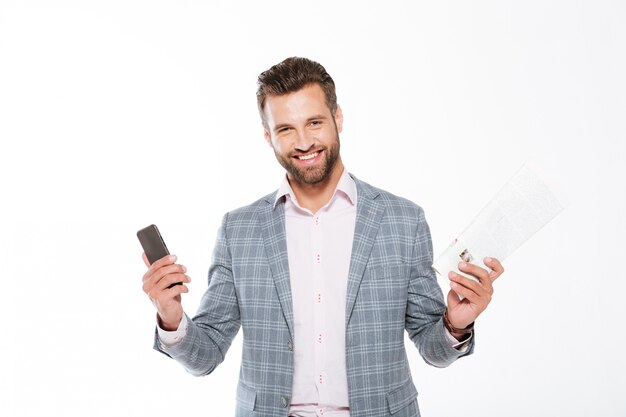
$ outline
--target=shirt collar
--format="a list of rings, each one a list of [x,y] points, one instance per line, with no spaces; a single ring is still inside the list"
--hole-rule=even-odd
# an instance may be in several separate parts
[[[357,199],[357,189],[355,181],[344,167],[343,171],[334,193],[329,202],[329,203],[333,201],[339,193],[346,197],[352,206],[356,205]],[[274,208],[282,197],[287,197],[297,204],[297,199],[290,185],[286,173],[276,194],[274,202]]]

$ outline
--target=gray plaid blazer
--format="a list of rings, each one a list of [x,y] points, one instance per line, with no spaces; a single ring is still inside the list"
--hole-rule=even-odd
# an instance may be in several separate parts
[[[404,329],[426,362],[437,367],[445,367],[461,356],[472,353],[473,343],[464,354],[453,348],[445,336],[442,315],[446,305],[432,269],[432,246],[429,229],[421,208],[413,203],[371,186],[353,177],[357,185],[357,212],[347,291],[346,322],[346,360],[351,417],[419,417],[416,388],[413,383],[404,345]],[[219,231],[208,276],[208,286],[196,316],[190,320],[186,338],[169,349],[155,339],[155,348],[179,362],[193,375],[208,375],[221,363],[239,328],[243,328],[243,352],[236,398],[236,417],[287,417],[292,386],[294,337],[292,304],[284,216],[284,199],[274,205],[276,193],[272,193],[252,204],[226,214]]]

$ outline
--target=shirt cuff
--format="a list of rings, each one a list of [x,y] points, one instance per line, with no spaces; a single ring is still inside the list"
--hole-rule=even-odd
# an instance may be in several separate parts
[[[159,320],[157,315],[157,330],[159,339],[162,344],[166,347],[171,347],[175,345],[181,341],[187,333],[188,323],[187,317],[184,313],[182,318],[176,331],[168,331],[161,328],[159,324]]]
[[[471,340],[473,336],[473,331],[468,338],[464,340],[459,342],[449,331],[444,325],[444,330],[446,337],[450,343],[452,347],[453,347],[461,352],[466,352],[468,348],[470,340]]]

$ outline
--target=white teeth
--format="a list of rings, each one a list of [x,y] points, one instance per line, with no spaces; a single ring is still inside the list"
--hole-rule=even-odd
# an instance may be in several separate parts
[[[298,157],[299,160],[307,160],[315,158],[318,154],[317,152],[312,154],[301,156]]]

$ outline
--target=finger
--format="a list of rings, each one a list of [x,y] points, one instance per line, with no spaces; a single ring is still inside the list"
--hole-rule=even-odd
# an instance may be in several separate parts
[[[171,298],[175,298],[180,296],[180,294],[189,292],[189,290],[187,286],[183,284],[179,285],[177,285],[165,290],[164,289],[164,293],[167,297]],[[176,300],[180,302],[180,299]]]
[[[183,265],[175,264],[160,268],[158,271],[157,271],[148,279],[147,284],[151,284],[160,288],[162,288],[164,283],[166,283],[170,280],[169,275],[182,274],[186,273],[187,269]]]
[[[150,298],[163,308],[167,308],[166,306],[171,305],[172,302],[177,303],[181,303],[181,294],[190,292],[187,286],[183,284],[180,285],[176,285],[170,288],[166,288],[160,291],[154,289],[152,293],[148,294]]]
[[[491,270],[490,272],[489,270],[489,276],[492,282],[504,273],[504,268],[500,262],[500,261],[495,258],[486,257],[483,261],[487,267],[488,266]]]
[[[176,255],[166,255],[153,263],[149,268],[149,273],[153,272],[164,266],[169,265],[175,263],[177,259]]]
[[[465,288],[465,290],[473,294],[473,298],[469,300],[475,299],[475,297],[480,297],[486,295],[487,292],[483,286],[479,283],[473,280],[456,273],[450,270],[449,276],[451,288],[458,288],[454,285]]]
[[[147,272],[144,276],[143,281],[143,290],[146,294],[150,295],[152,289],[160,283],[164,278],[170,274],[184,274],[187,270],[184,265],[176,264],[165,266],[151,273]],[[163,285],[156,289],[158,290],[162,289]]]
[[[478,279],[481,286],[484,287],[488,294],[493,294],[493,290],[492,281],[487,270],[479,266],[470,263],[460,262],[458,265],[459,270],[474,276]]]
[[[180,298],[176,298],[183,292],[188,292],[188,287],[184,284],[163,288],[153,287],[151,291],[148,294],[149,298],[161,306],[169,305],[172,300],[180,303]]]
[[[157,263],[161,261],[161,259],[152,265],[144,275],[143,282],[152,281],[155,283],[168,273],[186,272],[186,267],[180,264],[170,264],[164,263],[162,267],[154,268]]]
[[[457,266],[459,270],[475,277],[482,283],[490,280],[489,279],[489,272],[485,269],[477,265],[471,263],[461,262]]]
[[[450,284],[452,290],[462,297],[468,300],[471,304],[478,305],[482,305],[481,298],[477,293],[470,289],[456,282],[452,281]]]
[[[173,274],[168,274],[162,278],[159,282],[155,284],[155,288],[161,291],[168,289],[174,285],[180,283],[188,283],[191,281],[190,277],[182,273],[177,273]]]
[[[143,277],[143,281],[144,283],[150,280],[154,280],[155,275],[161,267],[162,267],[173,264],[174,261],[172,261],[168,260],[166,255],[166,257],[160,259],[149,266],[148,270],[144,273]]]

